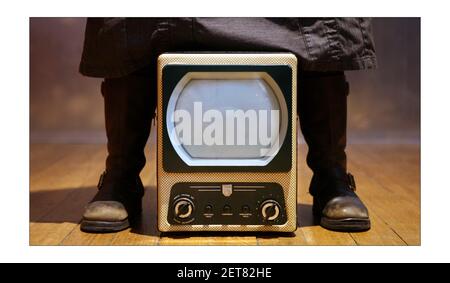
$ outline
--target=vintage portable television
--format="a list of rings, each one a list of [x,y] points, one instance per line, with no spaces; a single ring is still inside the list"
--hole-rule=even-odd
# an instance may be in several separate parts
[[[296,93],[297,61],[295,55],[288,53],[165,53],[158,57],[157,158],[158,228],[162,232],[179,231],[266,231],[291,232],[296,230]]]

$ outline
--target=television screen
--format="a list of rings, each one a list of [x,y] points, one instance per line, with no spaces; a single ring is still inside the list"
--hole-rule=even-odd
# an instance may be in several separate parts
[[[288,110],[282,92],[276,82],[265,72],[188,72],[178,83],[170,97],[167,110],[167,128],[170,140],[179,157],[189,166],[264,166],[272,160],[282,145],[287,131]]]

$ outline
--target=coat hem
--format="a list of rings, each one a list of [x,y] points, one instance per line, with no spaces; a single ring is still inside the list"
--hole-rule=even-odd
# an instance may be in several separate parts
[[[299,71],[318,71],[322,72],[331,71],[345,71],[356,70],[377,69],[377,63],[376,56],[366,56],[368,57],[356,58],[349,60],[317,61],[305,62],[300,59],[299,64]],[[130,63],[124,66],[118,67],[109,66],[107,67],[90,66],[82,62],[79,67],[79,71],[83,76],[101,78],[116,78],[126,76],[140,69],[150,65],[150,60],[142,60],[140,64]]]

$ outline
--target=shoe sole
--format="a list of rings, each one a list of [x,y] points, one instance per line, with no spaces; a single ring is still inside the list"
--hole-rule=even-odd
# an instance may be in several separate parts
[[[336,219],[332,219],[325,217],[321,217],[320,221],[320,225],[325,228],[330,230],[344,232],[360,232],[370,230],[371,226],[370,218],[354,218]]]
[[[80,224],[80,230],[84,232],[91,233],[112,233],[121,231],[130,227],[130,224],[128,219],[126,219],[122,221],[112,222],[104,221],[100,221],[82,220]]]

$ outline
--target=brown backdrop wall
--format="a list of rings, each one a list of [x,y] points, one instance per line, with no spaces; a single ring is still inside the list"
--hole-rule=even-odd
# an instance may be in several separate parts
[[[30,18],[30,132],[31,142],[105,142],[102,98],[100,94],[100,80],[81,76],[78,72],[78,65],[82,49],[85,18]],[[375,18],[373,22],[379,65],[378,70],[348,72],[347,75],[351,85],[351,93],[349,97],[349,130],[350,142],[367,141],[398,142],[420,142],[420,18]]]

